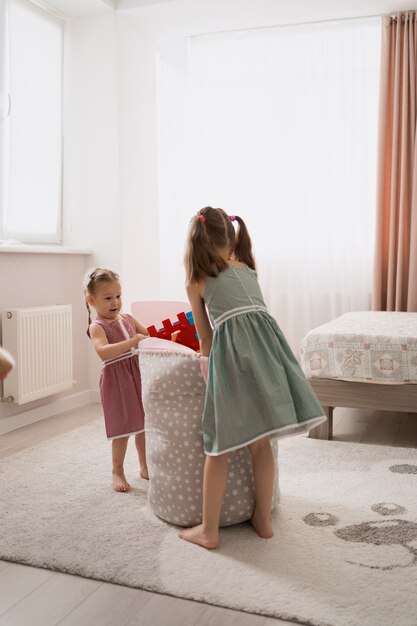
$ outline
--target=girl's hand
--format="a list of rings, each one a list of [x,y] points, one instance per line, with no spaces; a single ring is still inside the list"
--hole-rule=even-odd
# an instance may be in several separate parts
[[[131,339],[133,349],[134,348],[136,348],[141,340],[148,338],[148,336],[140,333],[136,333]]]

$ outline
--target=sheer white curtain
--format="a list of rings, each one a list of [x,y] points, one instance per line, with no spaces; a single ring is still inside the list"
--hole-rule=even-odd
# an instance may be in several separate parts
[[[179,256],[190,216],[204,205],[220,206],[243,217],[248,225],[254,244],[260,282],[268,307],[281,326],[296,353],[301,339],[308,330],[346,311],[370,309],[375,201],[376,139],[380,38],[380,19],[373,19],[192,37],[188,41],[186,67],[165,54],[159,61],[159,135],[161,236],[163,287],[169,297],[182,288],[183,276]]]

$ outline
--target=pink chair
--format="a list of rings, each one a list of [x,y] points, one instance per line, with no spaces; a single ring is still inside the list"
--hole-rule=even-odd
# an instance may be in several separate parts
[[[162,327],[162,320],[169,319],[174,323],[177,319],[177,313],[192,311],[189,303],[185,301],[153,300],[134,301],[131,306],[132,315],[138,319],[146,328],[154,324],[158,330],[158,328]]]

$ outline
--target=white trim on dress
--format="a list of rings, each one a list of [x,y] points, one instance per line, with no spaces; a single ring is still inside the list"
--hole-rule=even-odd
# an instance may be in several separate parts
[[[248,312],[255,311],[259,311],[268,312],[266,307],[259,305],[248,305],[246,306],[238,307],[230,310],[224,313],[214,320],[215,327],[234,317]]]
[[[265,437],[273,435],[274,433],[291,430],[292,428],[292,432],[282,437],[295,435],[299,429],[301,435],[306,430],[308,430],[303,427],[308,424],[311,424],[311,428],[327,420],[326,416],[323,415],[298,424],[299,428],[294,428],[294,424],[278,428],[259,435],[252,439],[246,442],[218,452],[212,453],[204,451],[207,456],[219,456],[247,446],[256,441]]]
[[[128,437],[145,432],[145,429],[141,429],[143,430],[136,431],[129,433],[115,436],[111,437],[107,437],[108,442],[109,441],[121,438]]]
[[[139,350],[133,348],[131,349],[136,351],[133,354],[130,350],[130,352],[124,353],[118,357],[117,357],[103,361],[102,366],[103,368],[108,365],[110,365],[119,361],[134,357],[135,356],[139,354]]]

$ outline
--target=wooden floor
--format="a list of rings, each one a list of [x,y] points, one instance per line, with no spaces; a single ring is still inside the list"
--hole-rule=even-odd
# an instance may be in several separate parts
[[[280,620],[221,608],[144,591],[12,563],[0,561],[0,626],[99,626],[275,626],[291,623]],[[334,415],[334,439],[340,441],[410,447],[417,447],[417,415],[347,409],[336,409]],[[43,442],[82,425],[101,415],[101,406],[91,405],[82,409],[57,416],[17,430],[0,437],[0,459],[10,455]]]

